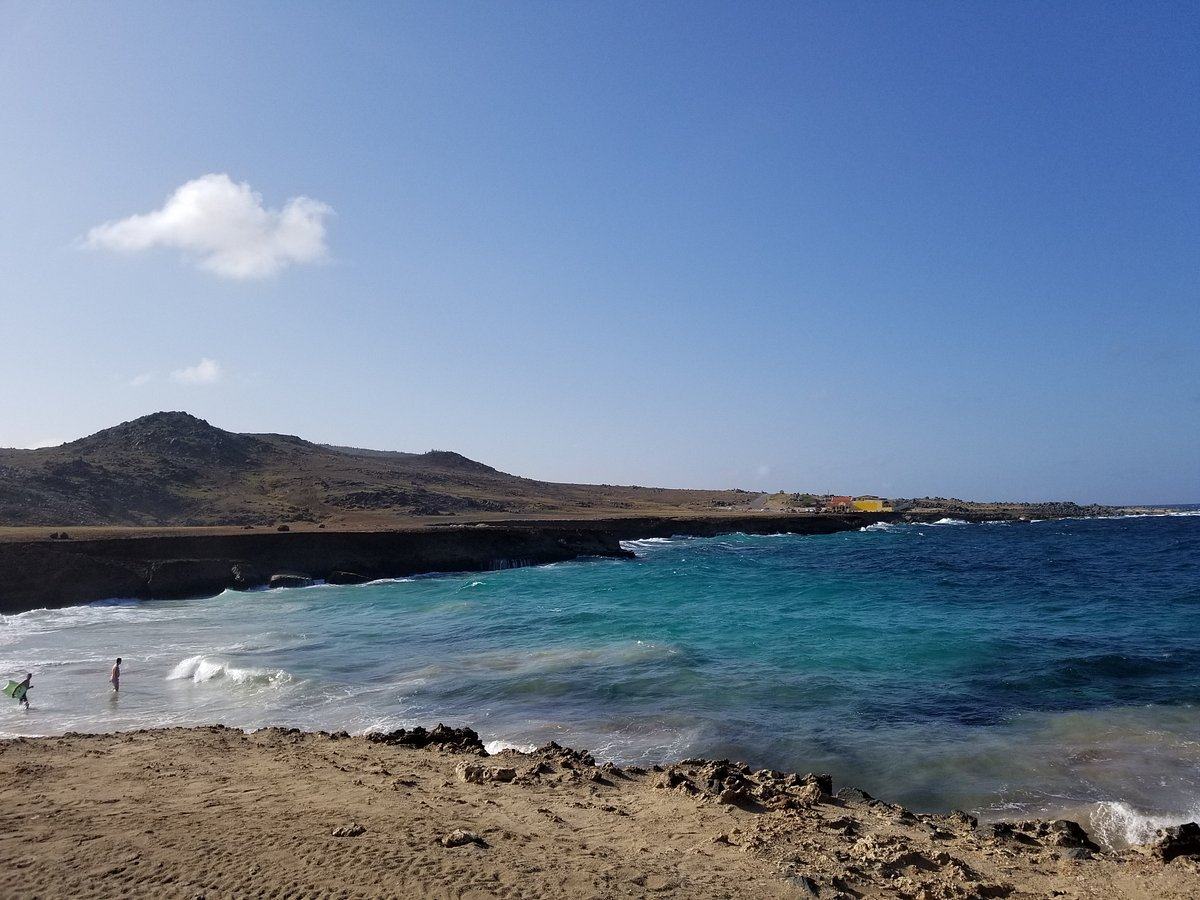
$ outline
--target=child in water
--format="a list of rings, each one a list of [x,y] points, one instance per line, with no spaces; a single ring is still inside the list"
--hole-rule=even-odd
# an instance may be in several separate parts
[[[120,679],[120,667],[122,663],[122,658],[117,658],[115,663],[111,670],[110,677],[110,682],[114,693],[119,693]]]

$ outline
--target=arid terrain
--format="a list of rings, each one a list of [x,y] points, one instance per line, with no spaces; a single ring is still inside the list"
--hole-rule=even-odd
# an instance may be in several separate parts
[[[509,751],[485,758],[473,731],[438,728],[362,738],[269,729],[251,734],[219,727],[0,741],[0,895],[7,897],[317,897],[543,898],[632,897],[741,898],[1191,898],[1200,895],[1200,845],[1177,836],[1152,847],[1101,852],[1072,823],[979,824],[966,814],[919,815],[829,782],[827,776],[791,775],[696,759],[648,770],[596,766],[590,756],[551,745],[529,755]]]
[[[60,446],[33,450],[0,449],[0,539],[28,537],[22,526],[84,526],[103,529],[88,536],[114,536],[114,529],[135,528],[134,535],[180,527],[231,528],[278,526],[358,530],[376,530],[460,521],[484,521],[662,515],[705,516],[793,513],[803,505],[798,494],[767,494],[738,489],[710,490],[553,483],[510,475],[451,451],[411,453],[328,446],[281,434],[233,434],[183,412],[161,412],[141,417]],[[924,515],[947,514],[1003,518],[1111,514],[1114,508],[1063,503],[976,503],[947,498],[897,499],[896,510]]]
[[[445,450],[419,454],[324,446],[283,434],[233,434],[180,411],[148,415],[58,447],[35,450],[0,450],[0,525],[210,526],[309,522],[361,528],[384,527],[454,515],[489,517],[518,515],[591,514],[678,511],[706,512],[724,508],[748,508],[756,494],[736,491],[697,491],[549,483],[513,476]]]

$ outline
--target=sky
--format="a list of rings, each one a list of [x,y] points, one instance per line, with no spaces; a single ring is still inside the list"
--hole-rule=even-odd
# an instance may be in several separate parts
[[[0,3],[0,447],[56,444],[156,410],[184,409],[228,430],[290,433],[329,443],[404,450],[453,449],[509,472],[558,481],[1125,503],[1200,502],[1200,8],[1191,3],[421,3]]]

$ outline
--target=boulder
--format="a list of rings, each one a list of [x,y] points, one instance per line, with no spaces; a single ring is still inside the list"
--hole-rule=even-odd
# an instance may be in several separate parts
[[[1156,833],[1156,839],[1149,846],[1152,853],[1165,861],[1169,861],[1181,856],[1200,855],[1200,824],[1192,822],[1176,826],[1158,829]]]
[[[591,753],[563,747],[553,740],[534,751],[538,755],[551,758],[566,766],[580,765],[585,766],[595,766],[595,760]]]
[[[362,835],[366,831],[365,827],[357,823],[350,823],[350,824],[337,827],[332,832],[332,836],[337,837],[356,837]]]
[[[452,728],[443,724],[439,724],[430,731],[421,726],[410,729],[400,729],[390,732],[374,732],[366,735],[367,740],[374,743],[422,748],[430,746],[453,752],[468,752],[485,755],[483,743],[476,732],[468,727]]]
[[[1046,836],[1049,842],[1055,846],[1067,848],[1080,848],[1090,851],[1096,851],[1100,848],[1091,841],[1086,831],[1076,822],[1069,820],[1056,820],[1048,823]]]
[[[976,829],[978,826],[978,818],[961,810],[955,809],[948,814],[947,819],[951,821],[971,829]]]
[[[974,829],[975,835],[979,840],[989,841],[1001,841],[1013,836],[1014,830],[1011,823],[1003,822],[994,822],[979,825]]]
[[[832,775],[825,773],[816,774],[814,773],[807,773],[801,779],[801,784],[816,784],[823,795],[832,795],[833,791],[833,786]]]
[[[875,799],[868,793],[860,789],[851,787],[839,789],[836,795],[837,799],[845,801],[852,801],[870,803]]]
[[[461,764],[455,768],[460,780],[469,783],[481,784],[489,782],[512,782],[518,774],[514,768],[486,766],[475,764]]]
[[[457,829],[445,835],[440,839],[440,843],[445,847],[456,847],[474,844],[483,847],[488,846],[479,834],[461,829]]]
[[[684,774],[674,769],[667,770],[654,786],[656,788],[670,790],[682,789],[691,792],[695,792],[696,788],[693,782]]]
[[[815,782],[809,782],[797,789],[792,796],[795,803],[803,807],[812,806],[819,802],[827,793],[823,792],[819,784]]]

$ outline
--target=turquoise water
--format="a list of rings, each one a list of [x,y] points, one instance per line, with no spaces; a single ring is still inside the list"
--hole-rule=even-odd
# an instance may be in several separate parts
[[[1142,838],[1157,824],[1200,817],[1200,517],[1175,516],[1008,524],[889,526],[830,536],[727,537],[632,542],[634,561],[596,560],[495,572],[224,595],[207,600],[106,603],[0,617],[0,674],[34,672],[33,710],[2,707],[0,732],[9,735],[215,722],[247,727],[275,724],[358,731],[440,721],[470,724],[497,747],[559,740],[619,761],[653,761],[693,755],[730,756],[773,768],[830,771],[837,780],[922,810],[964,808],[993,817],[1070,813],[1113,844]],[[126,658],[121,697],[107,694],[107,669],[116,655]]]

